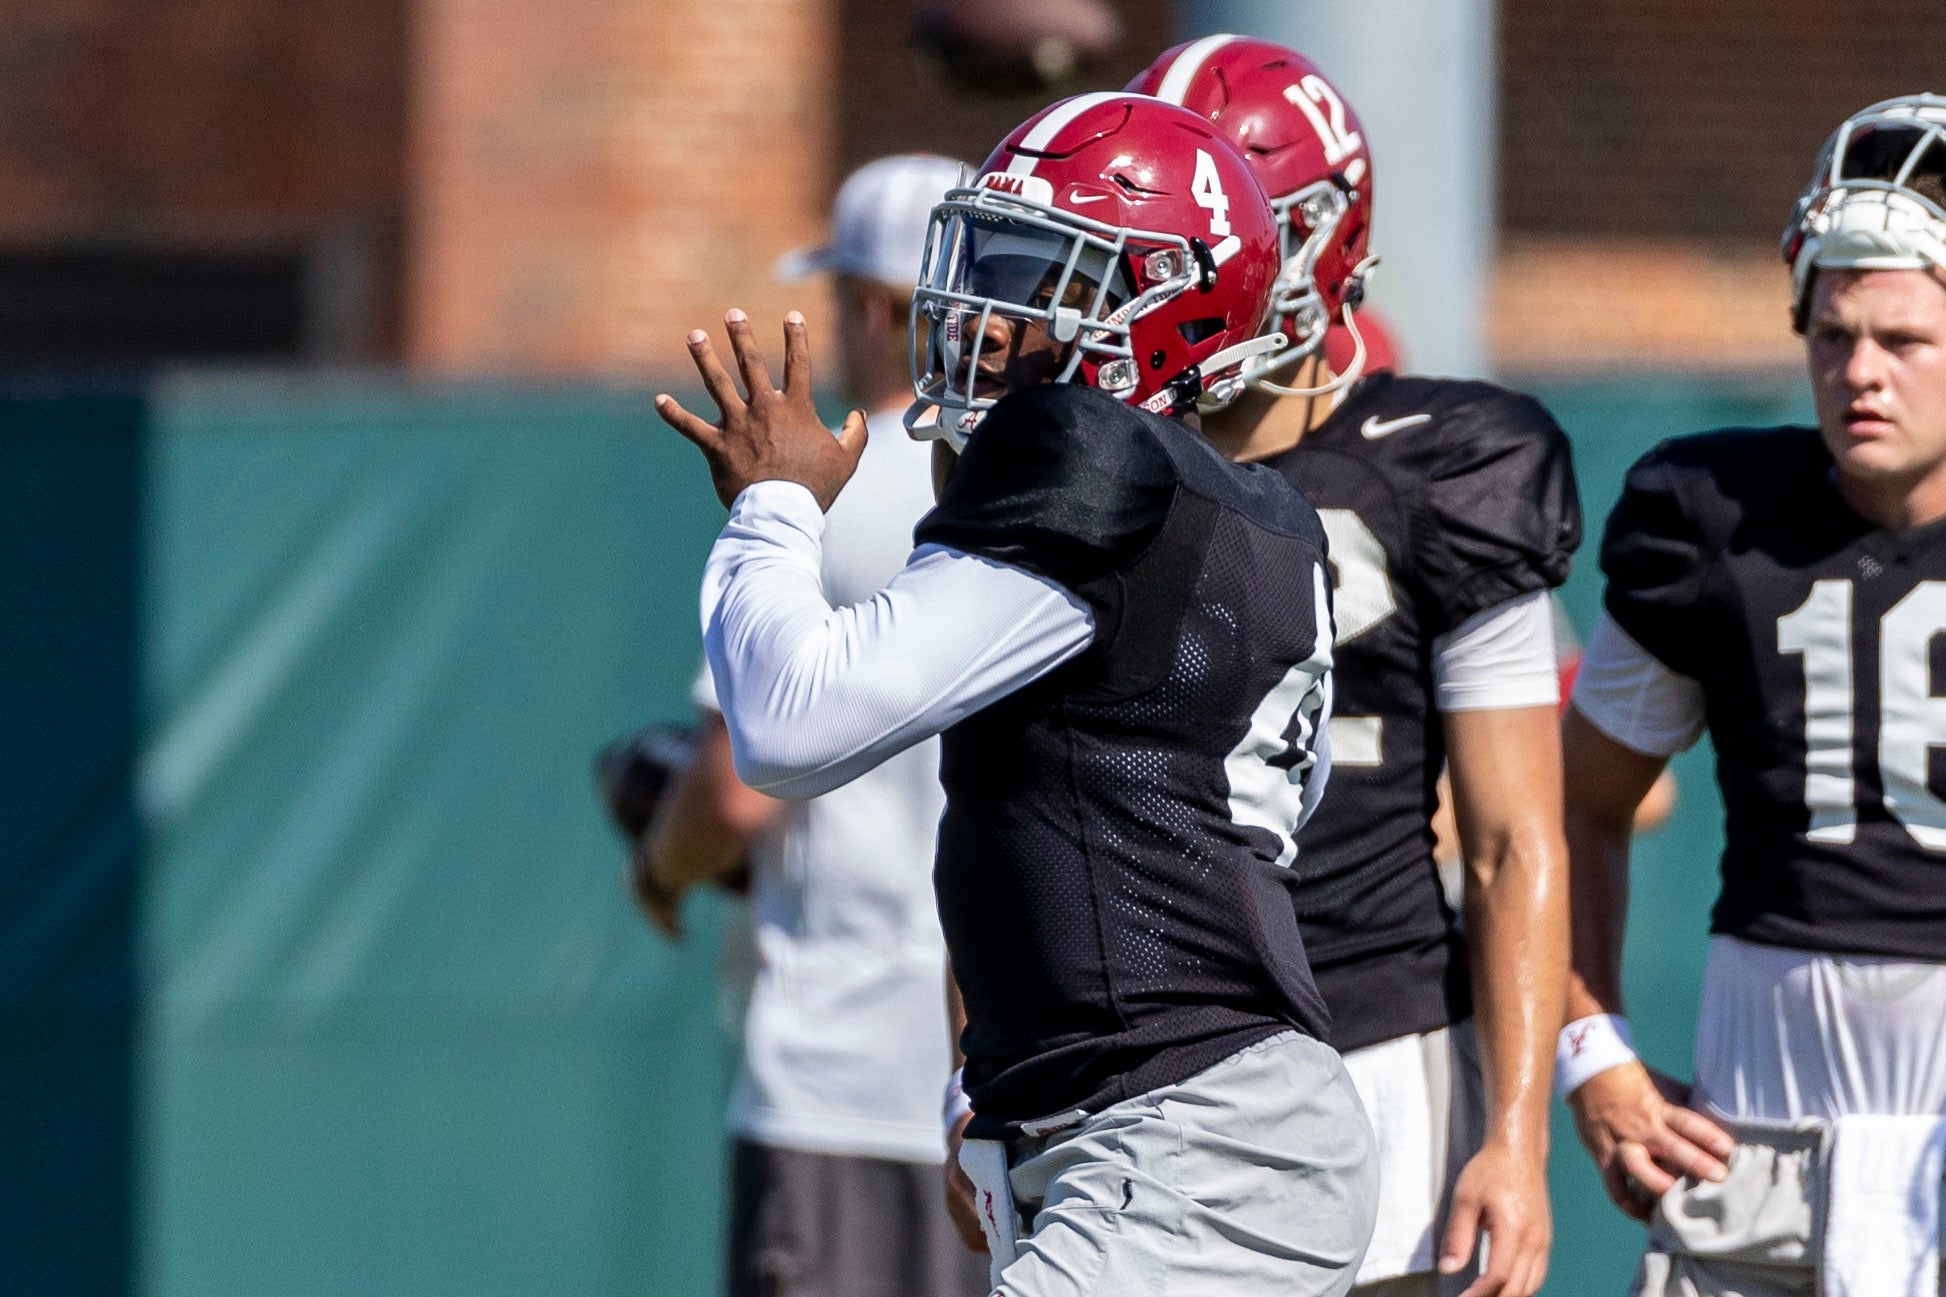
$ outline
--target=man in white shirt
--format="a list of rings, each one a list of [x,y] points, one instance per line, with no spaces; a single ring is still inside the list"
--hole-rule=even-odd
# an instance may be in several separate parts
[[[738,782],[713,685],[706,669],[693,696],[703,717],[698,752],[671,788],[636,860],[638,897],[661,928],[670,930],[684,890],[750,859],[755,976],[744,1026],[744,1050],[727,1120],[735,1138],[728,1268],[731,1297],[763,1293],[960,1297],[985,1291],[985,1263],[964,1250],[946,1217],[939,1186],[944,1147],[938,1116],[940,1085],[952,1066],[942,990],[946,959],[930,878],[942,802],[937,739],[919,743],[843,787],[804,801],[776,801]],[[932,505],[928,449],[904,435],[899,419],[910,400],[908,314],[932,206],[961,177],[961,164],[935,156],[903,155],[877,160],[854,173],[838,192],[829,244],[787,257],[778,269],[790,279],[821,271],[836,276],[844,396],[870,413],[873,435],[852,482],[826,518],[820,585],[825,598],[840,607],[867,599],[899,570],[912,548],[912,528]]]
[[[1805,338],[1818,427],[1725,430],[1666,441],[1635,464],[1603,538],[1606,613],[1591,638],[1563,729],[1575,955],[1556,1077],[1612,1200],[1650,1228],[1633,1292],[1653,1296],[1930,1297],[1940,1289],[1939,1204],[1946,1131],[1946,888],[1946,809],[1934,760],[1946,737],[1938,648],[1946,631],[1946,156],[1946,98],[1913,95],[1861,111],[1832,137],[1786,233],[1795,325]],[[1631,1049],[1620,993],[1631,814],[1667,759],[1709,732],[1726,811],[1726,844],[1697,1034],[1693,1091],[1648,1070]]]

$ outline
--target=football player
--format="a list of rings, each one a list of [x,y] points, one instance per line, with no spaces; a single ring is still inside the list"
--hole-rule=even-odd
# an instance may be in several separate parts
[[[1546,1185],[1548,1083],[1566,960],[1565,854],[1559,812],[1558,686],[1549,591],[1565,579],[1581,528],[1567,442],[1537,402],[1488,383],[1368,373],[1354,309],[1363,294],[1373,202],[1372,157],[1359,119],[1329,80],[1300,53],[1260,40],[1217,35],[1169,50],[1130,86],[1200,112],[1241,149],[1274,201],[1284,259],[1270,319],[1287,344],[1249,363],[1247,392],[1203,426],[1224,453],[1276,468],[1320,510],[1337,579],[1333,793],[1300,835],[1298,918],[1333,1030],[1379,1134],[1382,1161],[1380,1225],[1359,1275],[1360,1292],[1525,1297],[1542,1283],[1551,1231]],[[1449,767],[1464,854],[1464,935],[1439,881],[1431,824],[1441,766]],[[1339,372],[1328,357],[1334,323],[1355,343]],[[1492,1239],[1485,1273],[1473,1273],[1480,1234]]]
[[[1846,121],[1828,143],[1785,233],[1794,325],[1804,338],[1818,426],[1723,430],[1666,441],[1634,464],[1604,535],[1605,614],[1591,638],[1564,726],[1574,922],[1574,970],[1558,1078],[1611,1199],[1650,1226],[1635,1294],[1933,1294],[1939,1290],[1939,1204],[1946,1095],[1946,887],[1946,808],[1937,753],[1946,739],[1940,656],[1946,605],[1946,98],[1916,96],[1879,103]],[[1707,731],[1714,745],[1727,834],[1701,1001],[1691,1092],[1647,1069],[1632,1051],[1620,996],[1631,812],[1668,758]]]
[[[728,328],[747,399],[697,331],[689,346],[722,417],[715,426],[658,396],[662,416],[702,447],[731,517],[705,569],[705,640],[742,779],[784,797],[825,791],[927,734],[942,731],[943,814],[935,880],[952,965],[965,1005],[966,1088],[975,1113],[961,1159],[977,1184],[998,1292],[1025,1297],[1144,1292],[1343,1293],[1369,1238],[1377,1197],[1371,1132],[1337,1054],[1323,1043],[1324,1010],[1306,966],[1290,896],[1296,830],[1324,785],[1331,643],[1323,532],[1311,507],[1274,471],[1229,464],[1191,426],[1198,400],[1266,345],[1255,336],[1279,265],[1274,217],[1247,164],[1196,115],[1140,95],[1098,94],[1062,101],[1010,133],[975,182],[940,204],[916,301],[921,431],[962,449],[907,566],[870,601],[834,611],[816,585],[822,513],[849,475],[865,430],[855,415],[834,439],[812,410],[802,318],[787,317],[784,390],[774,390],[745,318],[732,311]]]

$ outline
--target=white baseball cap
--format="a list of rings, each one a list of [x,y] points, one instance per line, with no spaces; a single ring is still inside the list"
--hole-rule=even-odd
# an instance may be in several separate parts
[[[820,247],[797,249],[778,260],[773,271],[779,279],[796,280],[822,271],[873,280],[908,293],[917,285],[932,211],[947,190],[963,184],[970,173],[960,162],[931,154],[903,154],[882,158],[860,167],[846,179],[835,198],[831,239]]]

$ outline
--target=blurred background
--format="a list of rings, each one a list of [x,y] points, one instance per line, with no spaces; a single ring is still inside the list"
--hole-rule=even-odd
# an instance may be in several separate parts
[[[588,787],[593,749],[643,721],[681,718],[697,649],[694,586],[720,515],[698,458],[648,413],[650,386],[686,382],[681,333],[738,304],[762,322],[794,306],[828,320],[822,286],[774,282],[776,256],[819,237],[836,181],[872,156],[919,147],[973,159],[1057,93],[1118,86],[1171,42],[1226,29],[1281,39],[1313,54],[1362,114],[1378,168],[1375,295],[1416,371],[1500,376],[1549,400],[1574,439],[1592,538],[1630,459],[1665,434],[1808,415],[1776,238],[1824,134],[1871,100],[1941,85],[1946,26],[1923,0],[1366,0],[335,0],[13,0],[0,11],[0,1056],[0,1290],[29,1294],[713,1294],[718,1280],[723,1090],[733,1048],[717,990],[725,901],[705,901],[680,948],[654,942],[623,896],[619,849]],[[1707,754],[1688,754],[1676,820],[1638,852],[1630,1001],[1647,1056],[1685,1072],[1719,829]],[[1620,1290],[1640,1244],[1557,1121],[1555,1294]],[[1585,629],[1598,593],[1590,547],[1566,596]]]

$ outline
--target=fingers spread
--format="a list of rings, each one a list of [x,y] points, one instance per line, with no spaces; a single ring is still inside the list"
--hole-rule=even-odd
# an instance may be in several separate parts
[[[749,400],[753,404],[768,400],[775,392],[761,351],[756,342],[747,316],[740,310],[732,309],[726,316],[726,327],[732,348]]]
[[[716,449],[720,443],[720,434],[716,426],[687,411],[671,396],[664,394],[655,397],[655,409],[664,422],[708,453]]]
[[[809,399],[810,386],[809,349],[804,317],[794,310],[786,314],[784,325],[785,357],[782,390],[787,397],[800,396]]]
[[[867,416],[863,410],[855,409],[848,413],[838,435],[838,443],[854,466],[862,455],[869,438]]]
[[[692,330],[687,337],[687,346],[707,391],[726,420],[735,412],[739,412],[746,406],[730,376],[719,360],[707,334],[701,330]]]

